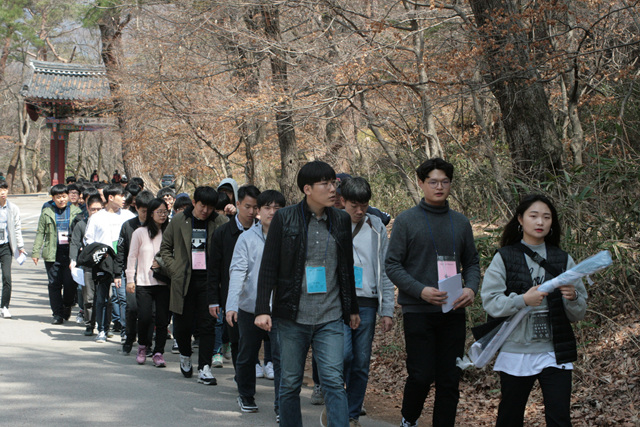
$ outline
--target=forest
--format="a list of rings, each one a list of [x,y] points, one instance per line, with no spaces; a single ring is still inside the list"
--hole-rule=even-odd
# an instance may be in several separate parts
[[[45,192],[49,184],[49,129],[42,118],[32,122],[20,92],[32,60],[99,65],[106,68],[111,98],[99,107],[85,104],[85,115],[113,118],[112,130],[73,133],[67,148],[67,175],[88,177],[95,168],[105,180],[117,169],[142,178],[155,190],[163,173],[176,174],[178,190],[190,192],[197,185],[216,184],[226,177],[282,191],[290,204],[301,200],[294,180],[300,165],[315,158],[330,163],[337,171],[367,178],[373,187],[372,204],[395,215],[421,200],[414,169],[427,158],[442,157],[456,165],[450,204],[471,219],[484,269],[496,250],[502,228],[522,195],[533,192],[547,193],[558,207],[563,227],[562,245],[577,261],[605,248],[613,253],[614,265],[592,279],[587,319],[575,325],[580,347],[574,378],[573,415],[576,425],[638,425],[640,333],[640,187],[640,8],[637,0],[225,0],[137,1],[107,0],[0,0],[0,164],[13,193]],[[372,412],[396,422],[404,373],[402,322],[396,321],[393,333],[377,338],[368,402]],[[460,425],[492,425],[499,398],[498,377],[489,370],[464,372]],[[531,398],[527,416],[544,423],[540,393]],[[485,320],[478,300],[467,316],[470,326]]]

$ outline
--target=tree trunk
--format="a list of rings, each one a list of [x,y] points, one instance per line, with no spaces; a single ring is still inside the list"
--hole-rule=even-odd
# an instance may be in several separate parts
[[[543,179],[546,173],[557,174],[562,167],[562,144],[557,134],[547,95],[541,82],[539,73],[530,59],[531,51],[527,32],[518,20],[523,19],[513,0],[469,0],[479,31],[478,43],[483,39],[486,44],[482,46],[487,70],[484,76],[497,100],[501,110],[501,118],[506,134],[515,173],[535,179]]]
[[[261,9],[264,22],[264,28],[266,36],[275,44],[270,50],[270,58],[272,77],[276,91],[276,95],[279,99],[275,107],[275,114],[281,161],[281,171],[280,188],[289,204],[294,203],[300,199],[300,194],[296,184],[296,180],[298,169],[298,154],[292,107],[289,95],[287,63],[284,59],[286,53],[278,46],[281,41],[281,37],[279,21],[279,10],[277,5],[263,4]]]
[[[31,171],[34,178],[35,184],[35,192],[41,192],[45,187],[44,178],[46,175],[46,171],[42,170],[40,166],[41,164],[42,135],[43,126],[36,124],[38,130],[36,138],[34,142],[33,151],[33,156],[31,162]]]
[[[19,110],[19,121],[20,125],[19,134],[19,150],[20,172],[20,177],[23,187],[24,194],[32,193],[31,185],[27,176],[28,167],[27,160],[27,145],[30,128],[30,119],[26,111],[26,103],[21,99]]]
[[[9,187],[9,192],[13,194],[13,186],[18,166],[19,160],[19,153],[20,149],[19,144],[16,144],[15,148],[8,167],[6,177],[6,181]]]

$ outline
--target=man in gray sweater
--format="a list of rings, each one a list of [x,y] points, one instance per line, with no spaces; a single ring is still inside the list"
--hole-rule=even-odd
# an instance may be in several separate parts
[[[385,262],[387,275],[399,290],[398,303],[402,306],[406,346],[408,378],[405,385],[402,409],[402,426],[416,426],[431,385],[435,382],[436,391],[433,415],[433,426],[454,426],[459,395],[459,370],[456,365],[456,358],[463,355],[466,334],[464,307],[471,305],[478,290],[480,277],[479,260],[470,223],[464,215],[449,208],[448,200],[453,176],[453,165],[439,158],[434,158],[426,161],[417,168],[418,182],[425,196],[418,205],[401,213],[395,220]],[[447,293],[438,290],[438,281],[461,272],[464,285],[461,296],[455,300],[451,311],[443,313],[442,307],[447,301]]]

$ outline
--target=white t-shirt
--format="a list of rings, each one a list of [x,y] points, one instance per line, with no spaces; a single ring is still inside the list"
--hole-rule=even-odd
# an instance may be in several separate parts
[[[117,245],[122,225],[126,221],[135,217],[135,214],[128,210],[121,209],[117,212],[113,213],[108,212],[105,208],[90,217],[87,225],[84,240],[85,246],[96,242],[111,246],[117,252]]]

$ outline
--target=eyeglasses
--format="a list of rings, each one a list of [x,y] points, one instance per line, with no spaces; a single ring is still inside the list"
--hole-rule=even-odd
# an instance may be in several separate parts
[[[169,212],[167,211],[169,210],[157,210],[153,212],[157,214],[160,216],[167,216]]]
[[[427,185],[428,184],[430,188],[434,189],[438,187],[438,185],[441,185],[443,189],[444,188],[449,188],[452,182],[448,179],[446,179],[441,181],[433,180],[427,181]]]
[[[322,186],[328,188],[332,186],[335,188],[338,188],[338,184],[339,185],[337,180],[329,180],[327,181],[323,181],[314,183],[314,185],[317,185]]]

